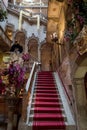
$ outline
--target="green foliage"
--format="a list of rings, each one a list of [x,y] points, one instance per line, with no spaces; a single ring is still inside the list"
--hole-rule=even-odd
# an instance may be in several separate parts
[[[0,22],[5,21],[3,20],[7,19],[7,15],[6,11],[5,11],[1,9],[0,10]]]
[[[77,2],[73,2],[73,4],[74,8],[80,9],[79,10],[79,15],[84,18],[84,24],[87,24],[87,0],[83,0],[85,1]]]

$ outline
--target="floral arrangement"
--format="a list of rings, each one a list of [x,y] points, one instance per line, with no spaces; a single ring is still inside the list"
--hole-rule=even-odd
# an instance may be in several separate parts
[[[69,17],[67,19],[67,28],[65,32],[64,39],[64,41],[68,42],[66,41],[68,41],[72,43],[73,43],[73,42],[83,27],[83,25],[87,23],[87,14],[86,16],[87,8],[87,2],[85,2],[81,1],[83,2],[76,1],[78,2],[75,1],[74,3],[74,0],[67,0],[68,8],[69,10],[70,8],[69,12],[71,9],[71,18],[69,14]]]
[[[4,70],[3,73],[3,75],[8,77],[8,82],[4,83],[4,87],[1,87],[3,83],[2,79],[0,79],[0,87],[1,91],[0,94],[8,95],[7,96],[8,98],[8,96],[12,97],[16,97],[20,96],[20,95],[24,88],[24,84],[26,83],[25,74],[26,70],[25,72],[25,68],[22,67],[18,64],[14,64],[14,62],[12,62],[9,66],[9,68]]]
[[[85,22],[84,18],[79,14],[77,14],[76,17],[77,20],[79,21],[80,25],[83,25]]]
[[[31,56],[27,53],[23,53],[22,58],[24,61],[29,61],[30,57]]]
[[[71,41],[69,42],[73,42],[76,37],[78,34],[77,30],[74,28],[72,30],[72,26],[71,28],[68,28],[65,33],[64,36],[64,41],[66,42]],[[73,32],[74,32],[74,33],[73,34]]]

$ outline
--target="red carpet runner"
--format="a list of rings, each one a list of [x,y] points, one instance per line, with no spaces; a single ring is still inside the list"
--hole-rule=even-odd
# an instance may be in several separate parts
[[[64,117],[62,116],[61,103],[58,97],[58,92],[57,92],[55,83],[54,78],[52,72],[48,72],[44,71],[43,72],[39,72],[37,76],[36,84],[35,88],[35,92],[34,92],[36,96],[35,95],[34,108],[33,127],[33,130],[65,130],[65,128]]]

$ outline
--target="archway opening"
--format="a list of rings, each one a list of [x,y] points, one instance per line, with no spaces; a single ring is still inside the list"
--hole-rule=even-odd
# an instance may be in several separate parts
[[[78,58],[76,62],[77,68],[74,75],[75,89],[76,102],[77,106],[77,118],[78,122],[79,130],[87,130],[87,124],[86,126],[87,122],[86,124],[87,120],[87,53],[83,55],[78,57]]]

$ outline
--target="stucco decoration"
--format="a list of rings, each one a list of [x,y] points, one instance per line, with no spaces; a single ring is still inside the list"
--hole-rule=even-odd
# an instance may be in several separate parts
[[[87,26],[85,25],[82,30],[79,34],[77,38],[75,39],[74,44],[75,45],[77,50],[80,55],[82,55],[87,52]]]
[[[38,40],[38,37],[35,36],[33,32],[31,36],[31,37],[28,38],[28,41],[33,40],[31,39],[35,39],[38,43],[39,38]]]

